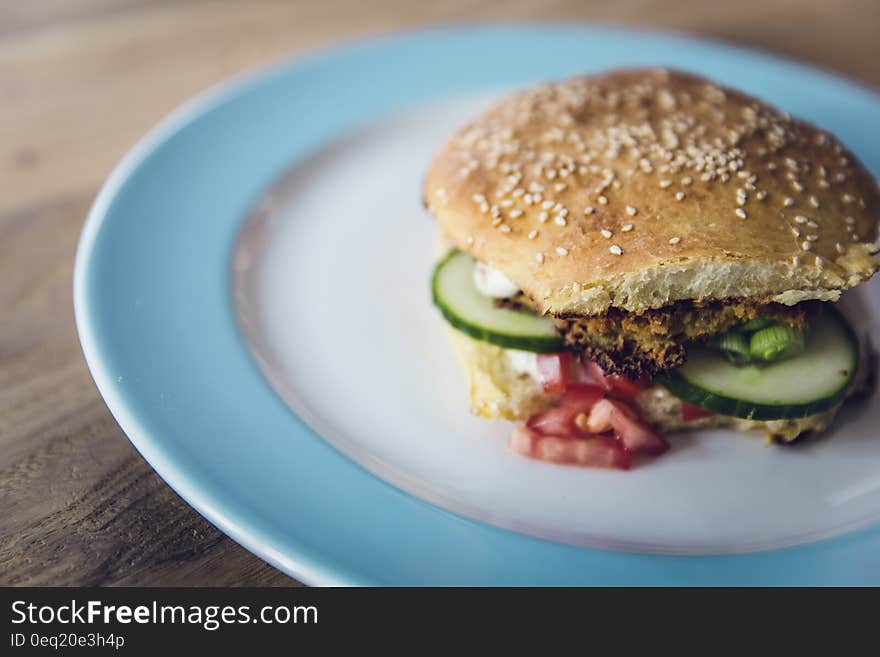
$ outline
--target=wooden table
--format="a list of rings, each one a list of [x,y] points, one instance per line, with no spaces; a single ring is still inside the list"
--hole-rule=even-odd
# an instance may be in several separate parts
[[[188,507],[154,473],[130,445],[100,399],[81,356],[72,316],[71,283],[75,246],[86,212],[102,181],[132,143],[166,113],[197,92],[230,75],[309,48],[383,30],[471,20],[582,20],[670,29],[747,44],[795,57],[880,87],[880,49],[875,32],[880,25],[880,4],[875,0],[804,1],[788,0],[742,0],[731,3],[639,0],[511,2],[455,0],[433,3],[323,0],[315,3],[133,0],[0,0],[0,585],[290,585],[296,583],[235,544]]]

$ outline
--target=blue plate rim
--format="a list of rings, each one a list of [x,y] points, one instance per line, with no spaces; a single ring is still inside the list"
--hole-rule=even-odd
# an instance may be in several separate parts
[[[652,36],[672,42],[695,44],[758,56],[818,75],[838,80],[876,97],[876,91],[866,85],[829,71],[806,65],[786,57],[749,48],[675,33],[580,24],[539,23],[511,24],[478,23],[463,25],[448,25],[385,33],[349,41],[341,46],[321,47],[281,59],[255,70],[241,73],[210,87],[171,112],[137,142],[115,167],[96,198],[85,222],[76,253],[73,287],[76,324],[85,357],[95,383],[111,412],[132,443],[157,472],[184,500],[225,533],[261,558],[306,583],[325,585],[367,585],[380,583],[324,559],[320,554],[304,553],[295,557],[275,549],[265,533],[224,513],[222,500],[193,484],[185,471],[166,455],[144,424],[143,418],[130,408],[112,373],[106,368],[94,323],[99,320],[94,314],[88,274],[99,232],[112,204],[131,175],[165,142],[213,108],[248,92],[280,71],[312,65],[328,54],[351,54],[360,49],[414,37],[436,38],[465,31],[535,29]],[[838,549],[851,542],[868,540],[880,544],[880,530],[869,528],[818,543],[764,553],[699,557],[675,557],[609,552],[584,548],[572,548],[581,552],[595,552],[622,558],[638,557],[644,560],[714,562],[720,566],[725,559],[737,568],[749,567],[744,562],[785,556],[788,552],[801,553]],[[544,543],[540,540],[491,527],[492,532],[514,536],[516,541]],[[433,507],[442,516],[480,526],[484,523],[458,518],[455,514]],[[615,583],[640,585],[640,579],[622,576]],[[701,577],[706,584],[712,580],[704,573]],[[377,484],[388,487],[383,480],[376,479]],[[356,468],[361,467],[345,459]]]

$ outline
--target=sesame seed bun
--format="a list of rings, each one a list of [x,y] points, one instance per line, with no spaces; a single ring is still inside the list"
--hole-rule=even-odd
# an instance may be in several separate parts
[[[756,99],[689,74],[663,70],[622,70],[595,77],[582,77],[532,88],[503,100],[452,137],[434,157],[425,179],[424,200],[450,243],[507,274],[547,314],[599,315],[614,307],[633,312],[662,307],[675,301],[739,298],[794,304],[808,299],[837,300],[841,291],[869,279],[879,266],[876,258],[880,193],[875,180],[848,150],[830,135]]]

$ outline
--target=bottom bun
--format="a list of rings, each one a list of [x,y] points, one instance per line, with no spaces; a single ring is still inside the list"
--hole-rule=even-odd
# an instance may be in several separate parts
[[[488,419],[526,420],[533,414],[550,407],[558,400],[558,396],[545,393],[540,382],[530,375],[517,372],[507,357],[507,349],[474,339],[455,329],[450,329],[453,346],[468,375],[471,407],[473,413]]]

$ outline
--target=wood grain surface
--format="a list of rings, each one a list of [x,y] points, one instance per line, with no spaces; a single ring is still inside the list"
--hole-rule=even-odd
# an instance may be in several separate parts
[[[617,0],[613,2],[572,1],[513,2],[449,0],[433,3],[400,1],[240,2],[137,0],[0,0],[0,585],[293,585],[298,584],[233,543],[180,500],[154,473],[129,444],[100,399],[82,359],[72,316],[71,281],[76,242],[88,207],[111,168],[140,135],[181,102],[223,78],[275,59],[356,36],[419,25],[477,20],[582,20],[675,30],[766,49],[812,63],[880,88],[880,3],[875,0],[802,1],[790,0],[741,0],[737,2]]]

